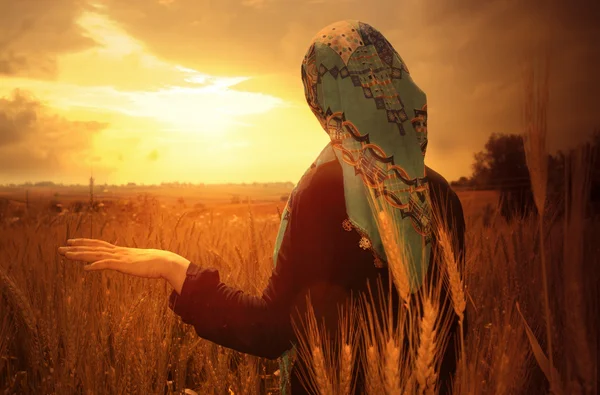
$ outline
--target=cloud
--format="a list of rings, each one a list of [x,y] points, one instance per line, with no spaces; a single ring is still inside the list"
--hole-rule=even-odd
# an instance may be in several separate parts
[[[85,108],[139,118],[154,119],[156,128],[193,133],[211,132],[218,133],[234,125],[243,125],[241,119],[244,115],[266,112],[286,104],[281,98],[258,91],[249,92],[238,89],[237,85],[250,81],[251,77],[232,74],[225,76],[217,76],[159,58],[147,50],[143,42],[130,36],[117,23],[106,16],[102,8],[98,8],[93,11],[84,11],[76,21],[89,37],[93,38],[100,45],[75,54],[61,57],[58,64],[62,67],[62,78],[57,81],[41,81],[19,78],[6,79],[0,92],[13,88],[26,88],[43,92],[44,97],[50,100],[53,106],[62,109]]]
[[[204,0],[178,0],[167,7],[144,0],[132,0],[125,2],[118,0],[106,0],[106,13],[130,34],[146,44],[149,50],[159,56],[213,75],[239,74],[244,75],[257,75],[282,72],[282,67],[298,76],[299,65],[313,35],[325,25],[350,14],[361,15],[365,18],[377,19],[378,11],[376,7],[356,7],[359,1],[344,1],[342,8],[338,0],[321,1],[317,4],[303,0],[224,0],[220,1]],[[302,27],[305,34],[297,34],[294,30],[291,37],[280,45],[293,24]],[[288,50],[296,54],[293,58],[283,57],[281,51]]]
[[[71,121],[60,116],[54,114],[42,103],[26,92],[16,91],[10,97],[0,98],[0,179],[11,180],[22,179],[23,177],[61,179],[64,172],[72,172],[73,168],[79,168],[91,161],[91,152],[94,136],[108,125],[97,122],[85,122]]]
[[[11,75],[28,76],[38,78],[52,78],[57,74],[56,57],[61,54],[81,50],[95,45],[94,41],[84,35],[82,30],[76,22],[78,15],[88,7],[84,1],[78,0],[26,1],[0,0],[0,66],[0,75]]]
[[[179,0],[168,9],[142,0],[121,1],[107,0],[106,12],[130,34],[145,43],[151,52],[210,74],[237,72],[243,75],[284,75],[291,81],[299,81],[299,66],[310,39],[320,28],[338,19],[355,18],[372,24],[385,34],[407,62],[417,83],[422,86],[430,98],[432,124],[439,120],[440,134],[445,129],[453,130],[455,146],[469,145],[478,149],[490,133],[501,131],[513,132],[520,127],[519,101],[521,97],[522,67],[534,52],[545,46],[553,47],[552,93],[556,102],[567,98],[551,116],[555,145],[562,143],[559,130],[577,123],[576,130],[591,129],[593,107],[600,83],[600,74],[594,72],[600,65],[600,54],[592,37],[600,37],[600,6],[584,0],[569,2],[548,2],[541,0],[512,0],[483,2],[476,0],[431,0],[398,2],[394,0],[381,0],[375,6],[367,2],[347,1],[342,8],[337,1],[327,0],[311,6],[306,1],[246,0],[243,4],[238,0],[209,1]],[[289,82],[285,99],[304,100],[301,84]],[[267,84],[255,88],[267,91],[279,89],[279,84]],[[570,115],[559,116],[561,105],[568,105]],[[436,132],[432,130],[432,143],[434,147]]]
[[[16,91],[12,99],[8,99],[4,98],[0,99],[0,132],[0,148],[9,145],[16,144],[26,139],[35,132],[34,128],[37,121],[37,112],[39,107],[39,103],[32,101],[23,93]]]

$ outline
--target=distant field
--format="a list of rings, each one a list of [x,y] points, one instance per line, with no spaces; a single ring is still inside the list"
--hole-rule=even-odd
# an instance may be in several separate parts
[[[497,204],[499,197],[498,191],[490,190],[468,190],[462,191],[458,190],[457,194],[463,206],[463,211],[470,213],[478,213],[483,211],[487,205],[491,205],[494,209]]]
[[[287,198],[292,189],[292,184],[280,184],[214,185],[183,187],[127,187],[105,188],[101,186],[94,187],[94,200],[98,202],[111,203],[122,203],[139,201],[145,196],[157,199],[164,208],[194,212],[199,206],[204,210],[217,210],[223,215],[241,215],[248,212],[248,204],[252,204],[252,211],[259,215],[268,214],[277,214],[277,208],[283,209]],[[28,195],[30,207],[46,207],[50,204],[61,204],[64,208],[68,208],[76,202],[80,202],[84,206],[89,205],[90,194],[88,187],[41,187],[19,188],[0,187],[0,209],[3,201],[5,205],[10,203],[10,207],[19,208],[24,207]],[[493,206],[497,203],[498,195],[497,191],[456,191],[466,212],[480,212],[489,204]]]
[[[290,192],[293,187],[291,183],[281,183],[279,184],[251,184],[213,185],[182,187],[150,186],[121,187],[106,187],[99,185],[94,186],[94,195],[96,200],[110,200],[121,199],[139,195],[149,194],[167,203],[175,202],[181,197],[189,204],[203,203],[207,204],[229,202],[236,197],[242,200],[249,198],[256,202],[271,201],[279,201]],[[54,199],[67,203],[77,200],[89,200],[89,187],[85,186],[73,187],[39,187],[35,186],[30,188],[14,187],[0,187],[0,197],[8,198],[24,202],[28,190],[30,202]]]

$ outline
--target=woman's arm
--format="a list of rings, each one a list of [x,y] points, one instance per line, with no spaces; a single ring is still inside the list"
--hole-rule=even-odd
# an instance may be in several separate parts
[[[59,248],[59,252],[69,259],[93,263],[85,267],[86,270],[115,270],[128,274],[144,277],[166,279],[174,288],[169,305],[186,323],[193,325],[198,335],[216,343],[239,351],[269,358],[276,358],[291,346],[295,338],[291,321],[291,316],[299,305],[305,302],[306,292],[312,284],[320,282],[328,275],[332,265],[330,232],[327,221],[336,210],[343,212],[345,207],[338,201],[341,195],[329,191],[343,191],[342,179],[332,181],[318,177],[321,181],[312,183],[311,188],[300,188],[295,198],[290,219],[279,250],[277,265],[261,297],[252,296],[222,283],[218,271],[211,268],[201,267],[178,255],[168,251],[119,247],[99,240],[79,239],[69,242],[69,246]]]
[[[294,263],[289,257],[295,256],[292,250],[291,240],[292,226],[288,226],[279,251],[277,268],[273,273],[262,297],[255,297],[221,283],[218,270],[210,268],[203,268],[174,253],[162,250],[119,247],[103,241],[94,239],[71,239],[67,241],[68,246],[59,248],[59,252],[68,259],[92,263],[83,267],[85,271],[112,270],[139,277],[152,278],[164,278],[173,286],[174,290],[169,300],[169,306],[185,323],[193,325],[199,336],[216,343],[243,352],[273,359],[279,357],[286,349],[290,348],[293,335],[290,319],[290,312],[296,290],[303,285],[293,277]]]
[[[293,335],[290,319],[290,314],[294,303],[295,293],[299,286],[292,275],[294,262],[287,257],[291,251],[291,239],[289,230],[283,240],[278,259],[278,264],[270,279],[267,287],[261,297],[253,296],[222,283],[219,272],[213,268],[204,268],[191,262],[184,273],[181,265],[174,265],[176,272],[171,275],[175,284],[182,284],[179,292],[175,289],[169,298],[169,306],[185,323],[193,326],[198,336],[229,348],[242,352],[273,359],[277,358],[292,345]]]
[[[162,276],[174,289],[177,294],[181,294],[183,285],[186,278],[186,273],[191,263],[190,261],[186,259],[181,260],[175,259],[171,259],[165,266],[165,270]]]
[[[273,359],[278,357],[292,346],[295,336],[291,320],[297,309],[302,309],[309,289],[318,284],[326,282],[333,266],[332,252],[331,225],[328,220],[344,214],[345,208],[343,201],[343,186],[341,178],[333,180],[327,177],[309,177],[294,197],[289,220],[277,257],[277,264],[261,297],[257,297],[246,294],[221,282],[218,271],[191,263],[186,271],[181,292],[172,292],[169,305],[184,322],[193,325],[199,336],[216,343],[242,352]],[[173,282],[178,285],[182,278],[182,267],[177,267]],[[334,224],[341,228],[341,220]]]

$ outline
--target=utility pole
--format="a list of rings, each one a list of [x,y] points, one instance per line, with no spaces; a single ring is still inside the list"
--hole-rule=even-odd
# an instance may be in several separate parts
[[[91,168],[91,175],[89,180],[90,196],[89,208],[90,210],[90,238],[93,238],[93,220],[94,200],[94,193],[93,189],[94,187],[93,168]]]

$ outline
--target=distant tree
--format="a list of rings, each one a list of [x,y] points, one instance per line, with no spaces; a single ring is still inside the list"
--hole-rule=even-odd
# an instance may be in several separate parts
[[[458,179],[459,180],[453,181],[449,184],[453,187],[457,187],[461,188],[468,187],[472,186],[472,180],[466,177],[463,176]]]
[[[472,181],[477,185],[485,188],[496,189],[500,190],[501,213],[508,221],[517,215],[518,218],[536,212],[529,173],[527,166],[522,136],[513,134],[492,134],[484,146],[484,150],[474,155],[473,172]]]
[[[471,179],[472,184],[479,187],[487,187],[490,183],[490,170],[487,158],[487,154],[484,152],[479,152],[474,154],[474,162],[472,165],[472,171],[473,171]]]
[[[486,143],[483,151],[479,152],[474,155],[473,172],[473,180],[480,180],[480,186],[495,186],[503,184],[514,184],[518,181],[529,181],[529,174],[526,162],[522,136],[511,134],[492,134]]]

